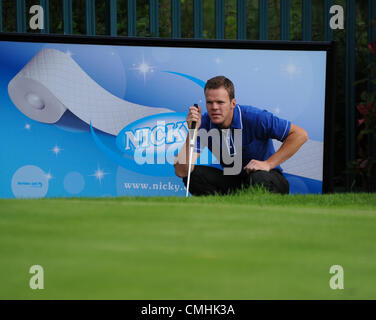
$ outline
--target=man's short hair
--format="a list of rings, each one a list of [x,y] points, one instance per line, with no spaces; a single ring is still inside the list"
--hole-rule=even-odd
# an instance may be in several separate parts
[[[227,78],[224,76],[217,76],[208,80],[204,88],[204,93],[208,89],[217,89],[221,87],[224,87],[228,93],[230,100],[234,99],[235,95],[234,85],[233,85],[232,81]]]

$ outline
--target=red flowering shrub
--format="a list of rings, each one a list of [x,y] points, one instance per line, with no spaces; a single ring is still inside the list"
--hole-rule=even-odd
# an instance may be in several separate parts
[[[362,185],[369,191],[375,191],[376,179],[376,86],[376,41],[368,44],[368,48],[372,55],[372,61],[368,67],[368,78],[358,81],[357,83],[367,82],[369,81],[371,85],[367,91],[363,92],[361,96],[363,101],[358,104],[356,108],[360,116],[358,120],[359,132],[357,138],[359,148],[358,149],[358,159],[352,163],[352,167],[362,180]]]

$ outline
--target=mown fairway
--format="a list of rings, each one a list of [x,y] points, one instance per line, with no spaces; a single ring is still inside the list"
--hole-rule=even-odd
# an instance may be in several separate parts
[[[0,299],[376,299],[376,194],[344,194],[317,196],[281,196],[255,192],[223,197],[183,198],[127,198],[15,200],[0,200]],[[331,265],[341,265],[344,269],[344,290],[332,290],[329,286]],[[44,290],[31,290],[29,268],[33,265],[41,265],[44,269]]]

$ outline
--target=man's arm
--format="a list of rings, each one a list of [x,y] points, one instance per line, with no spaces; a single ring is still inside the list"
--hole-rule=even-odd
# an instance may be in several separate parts
[[[190,135],[188,134],[185,142],[180,151],[176,157],[174,162],[175,174],[180,177],[186,177],[188,174],[189,161],[190,143]],[[201,122],[201,107],[190,107],[189,112],[187,118],[188,127],[191,128],[192,121],[196,121],[196,129],[194,135],[194,142],[196,139],[196,133],[198,128],[200,128]],[[194,166],[199,156],[199,153],[193,152],[192,156],[191,173],[194,169]]]
[[[189,136],[188,134],[186,141],[175,159],[174,166],[175,170],[175,174],[179,177],[185,177],[188,175],[189,159]],[[199,156],[199,153],[195,152],[193,152],[192,156],[191,173],[194,169],[194,167],[197,160]]]
[[[288,159],[297,152],[304,143],[308,140],[308,136],[307,132],[303,129],[291,123],[291,125],[289,133],[287,137],[277,152],[276,152],[270,157],[264,161],[252,160],[244,167],[245,171],[250,172],[260,170],[269,171],[282,163]]]

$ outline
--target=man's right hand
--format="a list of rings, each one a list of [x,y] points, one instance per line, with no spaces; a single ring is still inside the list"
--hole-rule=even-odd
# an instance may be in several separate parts
[[[200,106],[196,107],[195,106],[191,106],[189,109],[189,112],[186,119],[188,124],[188,128],[191,128],[192,121],[196,121],[196,127],[197,129],[200,128],[201,124],[201,108]]]

